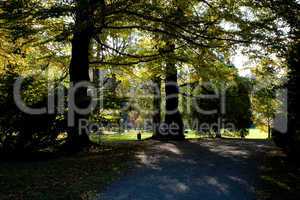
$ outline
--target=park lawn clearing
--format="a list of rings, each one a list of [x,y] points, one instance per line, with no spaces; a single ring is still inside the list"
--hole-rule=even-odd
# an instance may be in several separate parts
[[[135,159],[135,153],[145,147],[135,142],[127,144],[106,144],[96,148],[91,149],[87,152],[83,152],[73,155],[59,155],[58,157],[46,158],[40,157],[36,159],[31,157],[32,160],[28,161],[28,157],[21,160],[10,160],[0,161],[0,200],[15,199],[13,200],[26,199],[34,200],[37,199],[76,199],[91,199],[95,198],[97,193],[102,190],[105,186],[122,175],[129,166],[129,163]]]
[[[116,142],[124,142],[133,141],[137,141],[137,135],[138,131],[129,131],[131,132],[121,133],[108,134],[96,135],[91,135],[90,138],[93,142],[98,143]],[[151,138],[152,134],[152,132],[148,132],[142,131],[141,134],[142,137],[140,138],[143,140]]]
[[[150,139],[152,135],[152,132],[146,131],[139,131],[133,130],[128,132],[122,133],[114,133],[98,135],[92,134],[90,137],[91,140],[96,143],[119,142],[137,141],[137,133],[139,133],[140,132],[142,137],[140,138],[143,140]],[[246,137],[246,139],[267,139],[267,133],[258,129],[251,129],[250,128],[249,133]],[[189,140],[205,138],[210,137],[206,134],[200,134],[196,131],[192,130],[188,130],[185,134],[185,138]],[[240,138],[239,134],[232,133],[232,134],[227,135],[223,135],[222,137],[227,138]]]
[[[267,139],[268,137],[268,133],[265,131],[263,131],[259,129],[250,129],[249,131],[249,135],[246,136],[246,139]]]
[[[137,134],[139,131],[128,131],[130,132],[122,133],[107,134],[97,135],[91,135],[90,138],[93,142],[98,143],[103,143],[118,142],[122,142],[137,141]],[[189,132],[185,134],[187,140],[188,139],[198,139],[203,138],[203,136],[195,131],[189,131]],[[141,135],[141,139],[144,140],[150,139],[154,133],[145,131],[140,131]]]
[[[246,135],[245,139],[249,139],[250,140],[254,139],[259,140],[264,140],[268,139],[268,135],[267,132],[266,132],[262,130],[257,128],[256,129],[252,128],[254,129],[249,129],[249,133],[250,134]],[[240,133],[236,132],[225,132],[227,133],[223,133],[222,136],[223,138],[227,138],[231,139],[240,138]]]

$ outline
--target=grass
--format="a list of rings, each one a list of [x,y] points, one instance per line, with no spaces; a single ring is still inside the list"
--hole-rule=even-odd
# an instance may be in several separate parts
[[[90,138],[92,141],[97,143],[104,142],[120,142],[133,141],[137,141],[137,135],[138,131],[130,131],[130,132],[119,134],[120,133],[110,134],[105,134],[98,136],[100,135],[91,135]],[[152,132],[143,132],[145,131],[141,132],[142,140],[144,140],[149,138],[152,136]]]
[[[130,131],[125,133],[119,134],[120,133],[111,134],[95,135],[91,135],[90,137],[93,142],[99,143],[116,142],[120,142],[137,141],[137,133],[140,131],[136,131],[132,130]],[[186,139],[195,139],[202,138],[202,136],[198,134],[194,131],[189,131],[186,135],[185,133]],[[148,139],[151,138],[153,132],[141,131],[142,140]]]
[[[101,147],[95,148],[88,152],[84,152],[73,155],[68,155],[52,158],[41,157],[35,158],[32,157],[21,160],[0,161],[0,200],[7,200],[12,199],[17,200],[26,199],[31,200],[46,199],[44,200],[71,199],[77,200],[84,199],[92,199],[96,197],[97,192],[101,191],[108,183],[117,178],[127,169],[129,161],[135,160],[134,153],[139,149],[143,147],[135,142],[130,144],[124,144],[112,145],[106,144]]]
[[[249,133],[250,134],[246,136],[246,139],[267,139],[268,137],[268,133],[259,129],[250,129]]]
[[[249,133],[246,137],[246,139],[260,139],[260,140],[264,139],[268,139],[268,135],[267,132],[263,131],[259,129],[249,129]],[[224,134],[223,133],[222,137],[227,138],[240,138],[240,133],[236,132],[229,132],[228,134],[228,132]]]
[[[104,135],[91,135],[90,137],[92,141],[97,143],[114,142],[116,142],[137,141],[137,134],[139,131],[132,130],[130,131],[122,134],[116,133],[113,134],[112,132],[103,134]],[[246,136],[246,139],[267,139],[267,133],[258,129],[250,129],[249,131],[249,135]],[[202,135],[200,133],[199,135],[197,131],[189,130],[185,135],[187,140],[188,139],[197,139],[209,137],[206,135]],[[148,139],[152,136],[152,132],[146,131],[141,131],[142,136],[142,140]],[[230,133],[222,136],[225,138],[240,138],[239,134],[235,133]]]

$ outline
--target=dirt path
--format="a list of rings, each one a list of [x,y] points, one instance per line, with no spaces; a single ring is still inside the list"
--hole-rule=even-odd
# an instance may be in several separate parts
[[[260,141],[220,140],[203,140],[199,141],[171,142],[164,143],[160,142],[148,141],[150,148],[145,152],[140,152],[138,155],[139,163],[135,165],[131,173],[110,185],[103,194],[99,194],[98,200],[202,200],[255,200],[255,195],[254,186],[257,179],[257,171],[258,161],[262,153],[272,147],[271,143]]]

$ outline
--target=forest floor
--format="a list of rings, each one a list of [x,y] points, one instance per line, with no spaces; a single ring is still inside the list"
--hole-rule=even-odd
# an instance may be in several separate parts
[[[137,156],[139,161],[133,166],[128,174],[106,188],[103,193],[98,194],[98,200],[183,200],[197,200],[201,199],[212,200],[255,200],[257,192],[255,188],[258,188],[260,183],[260,172],[259,168],[266,152],[271,152],[274,148],[271,142],[264,140],[239,140],[233,139],[211,140],[207,139],[205,140],[189,140],[182,142],[169,142],[147,141],[149,148],[145,151],[141,151]]]

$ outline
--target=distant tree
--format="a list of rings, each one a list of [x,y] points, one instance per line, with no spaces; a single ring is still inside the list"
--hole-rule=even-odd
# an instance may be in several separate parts
[[[191,106],[191,118],[199,122],[200,131],[204,131],[205,126],[201,127],[202,124],[208,124],[210,128],[214,129],[205,131],[214,131],[217,137],[221,137],[221,129],[229,129],[236,128],[232,131],[238,131],[242,134],[246,134],[247,130],[251,127],[252,123],[252,116],[250,94],[252,87],[251,81],[247,78],[239,77],[235,69],[231,67],[225,65],[222,67],[227,68],[232,72],[226,75],[220,80],[211,78],[212,83],[208,86],[202,86],[194,90],[192,94],[184,94],[187,96],[191,96],[193,103]],[[217,98],[203,98],[202,95],[217,95]],[[214,113],[205,113],[200,110],[207,111],[214,111]],[[229,123],[235,127],[226,127]],[[224,128],[223,123],[225,126]]]
[[[242,138],[243,138],[247,135],[248,131],[252,124],[252,118],[251,99],[250,97],[251,93],[252,85],[248,78],[244,78],[240,77],[237,76],[235,80],[235,84],[227,89],[226,94],[226,112],[224,117],[225,117],[227,123],[231,123],[234,124],[236,131],[240,132]]]
[[[281,102],[277,98],[277,89],[281,88],[284,83],[285,85],[286,77],[285,79],[286,73],[286,69],[287,68],[283,67],[284,63],[278,59],[274,60],[267,58],[261,61],[254,69],[253,67],[252,73],[255,77],[254,84],[254,91],[252,95],[252,107],[254,115],[253,120],[254,118],[254,124],[259,127],[263,129],[267,130],[269,140],[271,137],[271,130],[274,125],[274,120],[275,116],[279,113],[279,109]]]

